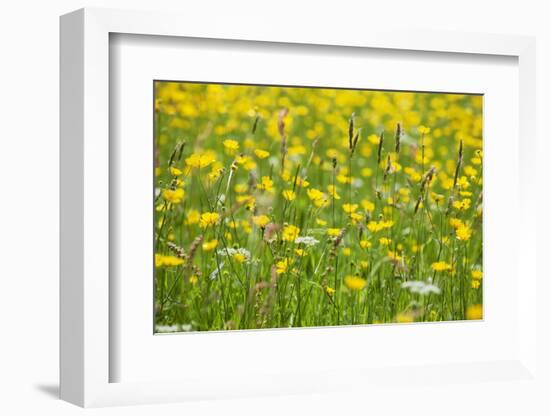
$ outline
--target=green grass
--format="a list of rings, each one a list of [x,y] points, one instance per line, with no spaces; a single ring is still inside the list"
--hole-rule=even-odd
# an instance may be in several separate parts
[[[248,329],[476,319],[482,318],[482,172],[481,101],[480,96],[290,88],[163,83],[156,83],[155,134],[156,173],[155,286],[157,331]],[[283,198],[283,191],[292,191],[294,198]]]

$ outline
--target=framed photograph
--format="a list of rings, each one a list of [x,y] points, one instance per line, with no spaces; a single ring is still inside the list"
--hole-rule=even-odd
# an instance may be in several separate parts
[[[172,14],[85,9],[61,17],[61,398],[84,407],[347,390],[409,390],[413,384],[449,384],[439,399],[452,395],[458,380],[463,390],[485,388],[489,398],[499,384],[541,387],[536,358],[537,344],[534,191],[530,175],[535,153],[535,44],[532,38],[500,35],[406,32],[349,29],[329,38],[320,26],[309,31],[243,22],[241,34],[235,34],[228,21],[207,28]]]

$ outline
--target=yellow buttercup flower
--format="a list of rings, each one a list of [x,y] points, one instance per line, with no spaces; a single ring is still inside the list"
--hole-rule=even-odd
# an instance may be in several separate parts
[[[158,267],[173,267],[181,265],[184,263],[184,260],[178,257],[171,255],[162,255],[157,253],[156,255],[155,253],[155,266]]]
[[[165,189],[162,191],[162,195],[165,200],[172,203],[178,204],[182,202],[185,195],[185,191],[181,188],[177,188],[175,189]]]
[[[384,237],[383,237],[379,239],[380,244],[384,246],[387,246],[391,244],[391,239]]]
[[[317,207],[321,207],[328,203],[328,202],[327,198],[325,194],[319,190],[315,188],[310,188],[307,190],[307,194],[310,199],[314,204]]]
[[[178,176],[184,173],[183,172],[183,171],[175,167],[170,166],[169,170],[172,176]]]
[[[334,288],[328,286],[327,285],[324,289],[326,293],[330,296],[333,296],[336,291]]]
[[[272,191],[273,189],[273,183],[272,179],[268,176],[263,176],[261,179],[261,184],[260,182],[257,186],[258,189],[268,191]]]
[[[264,159],[270,156],[270,153],[267,151],[259,149],[255,149],[257,150],[254,150],[255,155],[260,159]]]
[[[370,201],[366,199],[361,200],[361,204],[364,210],[368,212],[370,212],[374,211],[375,207],[375,204]]]
[[[364,279],[356,276],[353,276],[349,275],[344,278],[344,282],[346,286],[347,287],[351,290],[355,291],[359,291],[365,288],[368,282]]]
[[[206,228],[210,226],[216,225],[220,217],[218,213],[214,212],[208,212],[201,214],[199,222],[199,224],[201,228]]]
[[[360,243],[359,242],[361,248],[366,249],[370,248],[372,245],[372,243],[366,240],[361,240]]]
[[[328,185],[327,188],[328,193],[333,199],[338,200],[342,198],[338,195],[335,185]]]
[[[293,225],[287,225],[283,227],[282,234],[282,239],[285,241],[294,241],[299,234],[300,230],[301,229]]]
[[[327,230],[327,234],[331,237],[336,237],[340,234],[341,230],[340,228],[328,228]]]
[[[296,195],[294,191],[292,190],[288,190],[288,189],[282,191],[282,196],[288,201],[293,201],[296,197]]]
[[[232,256],[233,259],[238,263],[243,263],[246,261],[246,257],[243,253],[239,252],[235,252]]]
[[[478,320],[483,319],[483,306],[480,304],[474,304],[476,305],[471,305],[467,307],[466,314],[466,319],[471,320]]]
[[[448,263],[441,261],[437,262],[435,262],[431,264],[431,268],[435,271],[450,271],[452,267]]]
[[[278,274],[282,274],[286,273],[289,267],[292,263],[292,260],[288,258],[286,258],[277,262],[276,263],[276,273]]]
[[[189,157],[185,159],[185,163],[192,168],[204,168],[215,162],[215,153],[211,152],[206,152],[202,153],[194,153]]]
[[[462,241],[466,241],[470,239],[472,234],[472,230],[467,226],[463,224],[464,225],[462,225],[456,229],[456,235],[457,239]]]
[[[264,215],[259,215],[261,216],[254,216],[252,217],[253,223],[261,228],[265,228],[266,225],[270,222],[270,218],[268,216]]]
[[[210,251],[214,250],[217,246],[218,244],[218,240],[216,239],[214,239],[207,242],[204,242],[202,245],[203,250],[206,251]]]
[[[473,269],[471,273],[472,279],[474,279],[479,280],[483,278],[483,273],[482,271],[478,269]]]
[[[357,210],[358,206],[358,204],[354,204],[345,203],[342,207],[345,213],[349,214],[353,213]]]
[[[236,140],[227,139],[223,141],[223,144],[227,154],[232,155],[236,154],[236,153],[239,149],[239,144]]]
[[[198,223],[200,219],[200,215],[199,211],[195,210],[191,210],[187,213],[186,218],[186,223],[189,225],[196,224]]]

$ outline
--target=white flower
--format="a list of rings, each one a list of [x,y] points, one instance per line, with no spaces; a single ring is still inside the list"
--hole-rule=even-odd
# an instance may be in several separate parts
[[[180,329],[178,325],[157,325],[155,329],[156,329],[156,332],[163,333],[165,333],[178,332]]]
[[[306,236],[299,236],[295,239],[295,243],[298,244],[303,244],[309,246],[313,246],[319,243],[319,240],[315,239],[314,237]]]
[[[421,295],[426,295],[432,293],[437,294],[441,294],[441,289],[433,284],[430,278],[427,282],[419,281],[407,281],[402,283],[401,288],[407,289],[412,293],[417,293]]]
[[[183,332],[187,332],[192,330],[192,325],[190,324],[183,324],[179,325],[175,324],[176,325],[156,325],[155,329],[157,333],[168,333]]]

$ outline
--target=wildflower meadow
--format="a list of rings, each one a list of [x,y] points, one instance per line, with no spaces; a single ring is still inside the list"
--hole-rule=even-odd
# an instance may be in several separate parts
[[[207,84],[156,81],[155,86],[154,133],[155,169],[155,332],[202,331],[468,320],[483,319],[482,221],[483,205],[482,182],[483,142],[482,95],[477,95],[290,87]]]

